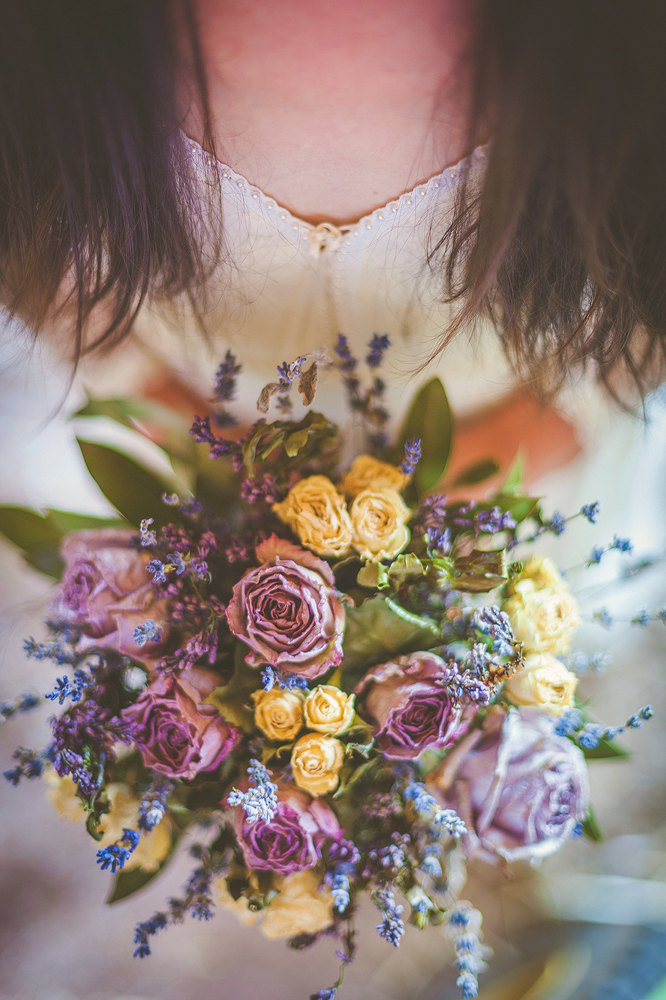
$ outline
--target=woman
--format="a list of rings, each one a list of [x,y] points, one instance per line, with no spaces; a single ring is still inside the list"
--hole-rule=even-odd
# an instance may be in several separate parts
[[[542,391],[586,371],[617,394],[658,381],[664,341],[664,86],[662,5],[652,2],[626,7],[620,3],[418,0],[353,3],[211,2],[35,3],[5,4],[1,57],[0,255],[5,305],[27,330],[40,330],[61,355],[77,357],[98,346],[123,341],[114,353],[80,362],[104,394],[134,390],[173,397],[175,382],[190,394],[207,395],[216,362],[231,343],[256,390],[277,363],[306,351],[329,350],[341,330],[359,350],[373,332],[389,333],[394,343],[391,404],[396,418],[414,387],[409,377],[449,340],[436,365],[467,431],[459,465],[489,454],[509,459],[522,442],[532,449],[532,476],[573,456],[593,407],[577,426],[528,397],[526,385]],[[36,469],[10,497],[78,507],[79,496],[60,441],[26,462],[25,447],[17,444],[15,469]],[[385,979],[374,995],[403,996],[421,986]],[[79,966],[60,981],[84,994],[92,988]],[[27,397],[39,420],[54,407],[33,389]],[[272,989],[271,1000],[298,995],[292,978]],[[124,953],[125,919],[109,952]],[[222,931],[242,947],[251,945],[225,923]],[[200,996],[210,995],[198,960]],[[43,461],[55,455],[57,469],[45,475]],[[9,404],[7,427],[19,411],[18,401]],[[208,955],[221,931],[212,927]],[[422,960],[434,961],[429,940]],[[372,965],[385,954],[369,950]]]
[[[618,394],[631,382],[645,387],[660,377],[664,325],[664,239],[662,6],[653,1],[634,8],[629,32],[622,4],[465,3],[460,0],[353,3],[178,3],[53,4],[33,1],[6,9],[1,63],[3,103],[0,248],[5,302],[31,329],[62,330],[62,351],[77,355],[128,334],[151,345],[153,375],[156,354],[185,366],[204,326],[212,344],[207,374],[190,362],[188,381],[203,393],[226,342],[266,344],[264,369],[301,351],[328,348],[339,330],[359,344],[377,329],[398,341],[396,367],[405,378],[450,340],[440,362],[457,412],[475,416],[499,398],[504,421],[510,424],[508,400],[517,382],[503,356],[532,384],[544,388],[572,378],[582,366]],[[537,422],[568,459],[576,446],[562,420],[541,414]],[[400,224],[371,212],[401,195],[419,202],[415,215],[399,201]],[[265,190],[277,200],[273,218],[254,226],[252,213]],[[423,183],[449,164],[459,164],[442,197]],[[340,245],[340,223],[364,223],[352,249]],[[505,454],[515,450],[515,430],[504,429],[491,444]],[[519,423],[532,424],[539,411],[521,395]],[[216,166],[216,156],[263,190],[242,189],[242,179]],[[211,162],[189,151],[183,132],[207,149]],[[472,355],[466,343],[474,320],[484,324]],[[118,363],[145,384],[144,362]],[[471,152],[490,138],[485,167]],[[155,312],[178,326],[176,338],[167,335]]]

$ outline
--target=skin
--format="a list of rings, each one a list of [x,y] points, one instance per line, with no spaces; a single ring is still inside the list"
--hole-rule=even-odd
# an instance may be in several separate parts
[[[461,159],[467,151],[464,142],[468,84],[465,55],[470,35],[470,4],[460,0],[307,0],[195,0],[195,13],[199,26],[208,79],[213,131],[217,156],[307,222],[349,223]],[[451,472],[491,455],[506,467],[522,449],[528,481],[571,460],[579,449],[572,427],[560,416],[522,388],[493,408],[459,425]],[[180,84],[183,130],[201,142],[204,127],[188,82],[187,62],[183,63]]]

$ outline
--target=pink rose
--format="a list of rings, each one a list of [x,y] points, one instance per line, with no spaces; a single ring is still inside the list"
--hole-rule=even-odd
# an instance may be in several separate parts
[[[219,684],[219,679],[211,672],[192,667],[174,677],[161,676],[149,685],[134,704],[121,713],[123,719],[131,724],[130,735],[133,742],[139,749],[145,766],[171,777],[194,778],[199,772],[213,771],[241,740],[242,734],[221,716],[213,706],[201,703]]]
[[[269,664],[284,672],[297,674],[308,679],[315,679],[341,662],[345,620],[344,607],[334,586],[334,577],[328,564],[302,548],[273,535],[257,548],[257,556],[262,565],[247,572],[235,587],[226,612],[229,629],[253,650],[245,659],[252,665]]]
[[[502,858],[508,861],[545,857],[558,849],[587,815],[589,807],[589,785],[584,755],[571,741],[554,733],[552,717],[537,710],[492,710],[482,729],[470,734],[427,779],[428,785],[444,806],[454,808],[468,827],[468,849],[490,861]]]
[[[446,663],[437,655],[427,652],[415,652],[371,668],[356,687],[358,713],[372,724],[376,746],[387,758],[412,760],[428,749],[440,749],[450,745],[467,731],[469,723],[463,716],[463,708],[453,702],[447,689],[450,673]]]
[[[61,584],[53,605],[53,617],[81,630],[80,648],[109,647],[140,662],[153,659],[161,654],[161,644],[166,637],[167,601],[157,598],[150,576],[146,571],[147,556],[130,546],[133,532],[113,529],[72,532],[63,541],[62,554],[66,564]],[[147,642],[140,648],[134,640],[134,629],[148,620],[152,620],[160,627],[160,639]]]
[[[251,870],[265,870],[286,874],[313,867],[321,859],[323,846],[327,841],[340,839],[342,832],[338,820],[331,808],[320,799],[314,799],[305,792],[292,785],[282,784],[278,786],[278,809],[271,822],[267,823],[260,819],[248,825],[242,806],[234,809],[234,828],[247,865]]]

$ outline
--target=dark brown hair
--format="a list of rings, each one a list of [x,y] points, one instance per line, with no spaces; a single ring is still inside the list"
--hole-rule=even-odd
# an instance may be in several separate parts
[[[502,332],[508,352],[520,368],[535,377],[560,374],[581,363],[592,364],[608,385],[621,367],[643,388],[663,372],[666,319],[666,62],[662,56],[666,11],[661,0],[476,0],[469,149],[489,130],[492,136],[482,191],[463,182],[453,219],[430,256],[442,268],[444,297],[462,300],[462,310],[448,336],[481,313],[489,312]],[[221,244],[195,186],[178,128],[174,84],[177,54],[168,3],[158,0],[23,0],[4,3],[0,48],[0,277],[5,303],[37,329],[54,307],[75,306],[76,352],[123,337],[145,298],[188,296],[196,308]],[[177,6],[183,17],[205,125],[205,145],[213,152],[203,65],[191,6],[184,0]],[[103,327],[84,340],[85,325],[98,305],[105,304]]]

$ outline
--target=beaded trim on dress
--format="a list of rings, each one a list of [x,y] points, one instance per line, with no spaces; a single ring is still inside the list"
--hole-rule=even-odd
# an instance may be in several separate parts
[[[362,231],[372,229],[376,222],[381,222],[406,206],[412,205],[434,193],[455,189],[456,182],[466,168],[473,173],[475,167],[485,160],[487,146],[483,145],[474,149],[471,154],[400,195],[349,223],[338,225],[327,221],[316,224],[307,221],[296,215],[232,168],[218,160],[209,153],[198,143],[182,132],[182,136],[195,160],[206,166],[217,168],[223,181],[227,181],[230,189],[236,188],[253,200],[260,202],[263,208],[274,217],[276,223],[283,223],[285,228],[297,233],[300,239],[311,241],[314,233],[331,234],[338,238],[356,236]]]

